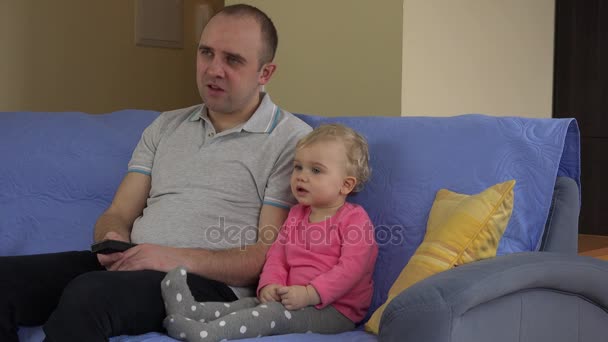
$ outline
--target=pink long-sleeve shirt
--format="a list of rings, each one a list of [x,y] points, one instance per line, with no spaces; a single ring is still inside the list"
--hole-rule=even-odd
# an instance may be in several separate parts
[[[277,240],[271,247],[268,252],[257,290],[258,294],[263,287],[270,284],[278,284],[286,286],[297,285],[312,285],[317,291],[322,302],[314,307],[321,309],[330,304],[349,319],[356,323],[362,320],[370,305],[373,289],[372,275],[378,251],[374,236],[373,226],[366,212],[361,206],[346,202],[333,216],[322,222],[310,223],[308,219],[311,210],[309,206],[297,205],[291,209]]]

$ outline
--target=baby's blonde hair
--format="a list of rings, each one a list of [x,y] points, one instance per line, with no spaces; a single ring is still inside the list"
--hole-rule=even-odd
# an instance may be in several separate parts
[[[371,172],[369,165],[369,156],[368,145],[366,139],[354,130],[346,126],[339,124],[324,124],[316,128],[311,132],[299,140],[296,146],[296,150],[321,141],[341,141],[344,145],[346,149],[347,159],[347,174],[356,178],[357,183],[352,192],[358,192],[362,190],[365,182],[369,179]]]

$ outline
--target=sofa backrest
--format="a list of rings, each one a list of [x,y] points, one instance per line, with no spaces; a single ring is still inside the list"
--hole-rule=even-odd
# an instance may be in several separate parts
[[[498,255],[516,252],[539,250],[557,175],[570,177],[579,185],[578,127],[572,119],[531,119],[515,117],[493,117],[481,115],[467,115],[443,118],[427,117],[329,117],[298,115],[313,127],[326,123],[341,123],[351,127],[366,137],[370,146],[371,178],[363,191],[350,199],[366,208],[375,226],[379,252],[374,279],[376,289],[370,312],[385,301],[389,288],[424,238],[428,216],[437,191],[442,188],[466,194],[478,193],[491,185],[511,179],[516,179],[514,210],[508,226],[499,246]]]
[[[122,111],[104,115],[92,115],[80,113],[32,113],[28,112],[0,113],[0,255],[17,255],[88,249],[93,239],[92,232],[97,217],[109,206],[116,190],[127,169],[127,164],[143,130],[159,113],[148,111]]]
[[[479,115],[469,115],[450,118],[390,117],[372,117],[332,118],[307,115],[299,116],[313,126],[328,122],[343,123],[362,133],[370,144],[372,177],[362,192],[352,196],[351,200],[364,206],[375,224],[376,236],[380,249],[374,279],[376,288],[370,313],[385,301],[388,290],[424,237],[428,215],[437,190],[444,188],[463,193],[477,193],[489,186],[510,179],[516,179],[514,212],[499,249],[499,254],[539,249],[557,175],[569,176],[579,185],[578,130],[575,121],[563,119],[496,118]],[[14,255],[88,249],[92,239],[92,231],[96,219],[109,205],[120,181],[125,174],[127,163],[143,129],[158,116],[157,112],[128,110],[102,115],[90,115],[79,113],[0,113],[0,255]]]

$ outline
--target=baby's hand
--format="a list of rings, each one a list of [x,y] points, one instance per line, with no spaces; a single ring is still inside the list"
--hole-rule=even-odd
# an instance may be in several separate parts
[[[293,286],[286,286],[278,288],[277,292],[281,299],[281,303],[289,310],[295,310],[311,305],[317,305],[320,301],[317,291],[315,290],[313,286],[301,286],[295,285]]]
[[[265,286],[260,290],[259,296],[258,300],[259,299],[261,303],[264,303],[276,301],[280,301],[280,297],[277,293],[277,289],[282,286],[278,284],[270,284]]]

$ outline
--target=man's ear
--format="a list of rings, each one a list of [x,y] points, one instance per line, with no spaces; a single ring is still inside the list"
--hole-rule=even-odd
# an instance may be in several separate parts
[[[344,179],[344,180],[342,185],[340,189],[340,193],[343,195],[347,195],[352,192],[355,187],[357,183],[357,181],[355,177],[349,176]]]
[[[276,64],[271,63],[267,63],[262,66],[262,67],[260,71],[259,82],[260,85],[264,85],[268,83],[270,80],[276,69]]]

